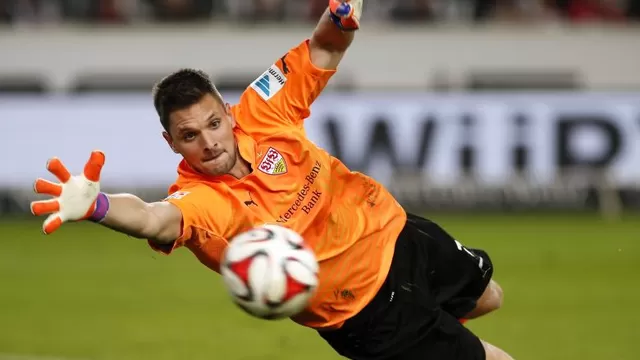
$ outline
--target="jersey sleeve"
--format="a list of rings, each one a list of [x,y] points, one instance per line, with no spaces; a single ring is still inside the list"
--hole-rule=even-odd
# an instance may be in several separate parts
[[[182,227],[181,236],[171,244],[165,245],[156,244],[149,240],[148,243],[152,249],[167,255],[171,254],[174,250],[190,243],[193,245],[201,245],[213,238],[221,238],[227,228],[230,224],[233,217],[232,208],[226,206],[226,202],[213,190],[205,186],[197,186],[192,188],[182,189],[173,193],[164,200],[171,203],[180,209],[182,216]]]
[[[290,125],[301,127],[304,119],[310,115],[310,107],[336,71],[316,67],[311,61],[310,55],[309,40],[304,41],[290,50],[275,62],[246,89],[241,96],[236,117],[239,125],[250,133],[256,128],[273,126]]]

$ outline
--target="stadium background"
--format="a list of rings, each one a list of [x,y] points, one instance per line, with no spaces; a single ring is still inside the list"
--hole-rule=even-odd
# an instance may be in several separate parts
[[[499,312],[468,324],[482,337],[506,349],[518,359],[637,360],[640,257],[638,211],[640,203],[640,30],[635,23],[640,15],[639,1],[450,0],[367,1],[363,28],[335,78],[313,108],[307,127],[310,138],[355,168],[385,182],[406,206],[439,221],[466,245],[488,249],[494,258],[497,279],[505,289],[505,304]],[[40,232],[41,220],[27,216],[33,179],[48,175],[43,167],[48,157],[56,155],[78,172],[92,148],[103,148],[108,156],[103,181],[107,190],[133,192],[148,200],[162,198],[175,173],[176,158],[164,145],[150,99],[150,84],[179,67],[198,67],[210,72],[229,101],[287,50],[309,35],[326,1],[261,0],[85,1],[6,0],[0,4],[0,230],[0,359],[338,359],[315,333],[286,321],[273,323],[252,319],[230,304],[217,275],[206,270],[185,250],[169,257],[157,255],[140,242],[90,224],[70,224],[46,239]]]

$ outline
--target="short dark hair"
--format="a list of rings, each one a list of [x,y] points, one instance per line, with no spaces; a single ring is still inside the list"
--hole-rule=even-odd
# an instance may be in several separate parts
[[[188,69],[181,69],[165,77],[154,85],[152,92],[155,109],[159,116],[163,127],[168,133],[170,125],[169,117],[172,112],[183,109],[195,104],[208,94],[222,102],[222,98],[219,92],[207,74],[201,70]]]

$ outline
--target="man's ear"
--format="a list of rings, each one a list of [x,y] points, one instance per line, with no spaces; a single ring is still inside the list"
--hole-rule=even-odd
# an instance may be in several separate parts
[[[163,131],[162,135],[165,140],[174,153],[178,153],[173,144],[173,141],[170,134],[165,131]]]

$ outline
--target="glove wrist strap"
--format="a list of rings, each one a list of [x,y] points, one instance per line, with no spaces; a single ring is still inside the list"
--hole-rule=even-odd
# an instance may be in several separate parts
[[[346,28],[343,24],[343,18],[340,17],[331,12],[329,12],[329,17],[332,22],[341,30],[345,32],[351,32],[357,30],[357,29]]]
[[[95,210],[89,218],[89,220],[98,223],[102,222],[107,215],[109,208],[110,202],[109,204],[109,199],[106,194],[100,192],[96,200]]]

